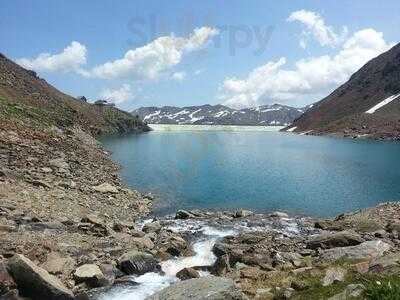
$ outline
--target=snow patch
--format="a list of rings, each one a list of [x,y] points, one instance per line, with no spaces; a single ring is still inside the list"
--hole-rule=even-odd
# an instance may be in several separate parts
[[[396,94],[398,95],[393,95],[387,98],[374,106],[365,112],[365,113],[369,114],[373,114],[374,113],[379,109],[388,104],[399,97],[400,95],[400,94]]]
[[[278,108],[270,108],[262,110],[260,111],[263,112],[268,112],[275,111],[279,111],[283,108],[280,107]]]
[[[286,130],[288,132],[292,132],[297,129],[296,125],[295,127],[292,127]]]
[[[146,121],[148,119],[159,115],[161,111],[157,111],[144,117],[143,121]]]
[[[214,117],[218,118],[221,117],[222,117],[229,114],[229,112],[227,111],[221,111],[219,112],[215,114],[214,113]]]

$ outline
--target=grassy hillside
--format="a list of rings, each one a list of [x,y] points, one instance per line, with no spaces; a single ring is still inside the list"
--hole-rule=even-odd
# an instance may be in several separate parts
[[[143,122],[130,114],[113,107],[106,105],[101,106],[88,103],[74,98],[59,91],[42,79],[37,76],[35,72],[26,70],[0,54],[0,120],[3,122],[16,122],[38,126],[49,126],[66,127],[78,125],[86,131],[96,135],[100,134],[109,133],[139,131],[148,131],[149,129]]]

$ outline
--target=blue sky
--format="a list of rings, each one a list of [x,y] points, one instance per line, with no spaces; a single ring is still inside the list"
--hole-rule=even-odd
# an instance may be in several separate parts
[[[368,60],[387,50],[399,41],[400,1],[278,1],[218,1],[214,0],[192,1],[139,1],[116,1],[106,0],[90,1],[14,0],[0,2],[0,52],[28,68],[35,69],[39,75],[61,90],[74,96],[84,95],[93,100],[105,97],[125,110],[143,106],[174,105],[178,106],[223,103],[233,107],[241,107],[277,103],[300,106],[319,100],[343,82]]]

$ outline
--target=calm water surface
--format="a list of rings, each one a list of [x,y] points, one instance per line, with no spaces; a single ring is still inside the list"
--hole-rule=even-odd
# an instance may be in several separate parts
[[[157,197],[156,213],[160,214],[171,213],[180,208],[223,209],[245,208],[262,212],[280,210],[315,216],[333,216],[343,212],[374,205],[380,202],[392,200],[400,200],[400,144],[392,143],[316,137],[255,130],[236,131],[218,130],[190,130],[186,126],[186,130],[157,130],[145,134],[107,137],[102,139],[103,145],[111,152],[115,161],[122,165],[122,176],[126,183],[142,192],[150,192]]]

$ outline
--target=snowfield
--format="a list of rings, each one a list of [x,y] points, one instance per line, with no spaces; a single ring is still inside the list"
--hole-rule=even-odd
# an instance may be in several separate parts
[[[396,94],[398,95],[393,95],[387,98],[374,106],[365,112],[365,113],[369,114],[373,114],[374,113],[381,108],[386,105],[398,98],[400,97],[400,94]]]

